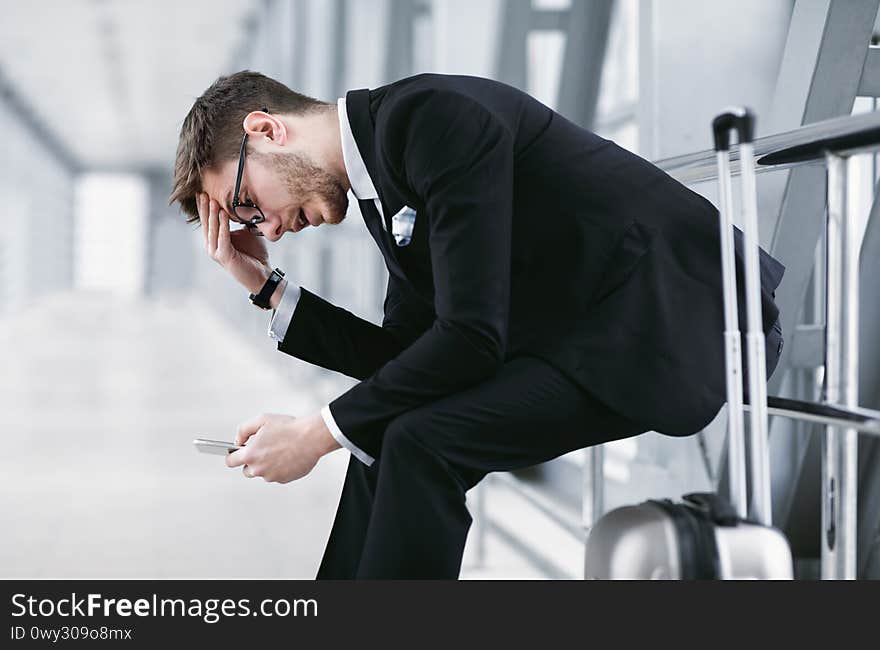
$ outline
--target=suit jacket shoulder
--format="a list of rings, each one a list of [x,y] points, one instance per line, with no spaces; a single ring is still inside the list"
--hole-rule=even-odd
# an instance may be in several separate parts
[[[454,142],[446,139],[450,131],[471,125],[477,128],[488,125],[496,125],[510,133],[515,155],[520,156],[547,129],[554,115],[552,110],[520,90],[493,80],[461,75],[421,74],[376,88],[350,91],[347,96],[348,114],[359,149],[373,180],[393,214],[409,201],[417,201],[414,174],[407,166],[406,145],[416,144],[414,152],[425,151],[435,155],[439,153],[455,154]]]

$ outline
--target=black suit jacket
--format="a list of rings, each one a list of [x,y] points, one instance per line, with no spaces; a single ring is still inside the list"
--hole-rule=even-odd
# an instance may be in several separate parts
[[[671,435],[693,434],[711,421],[725,401],[722,303],[718,214],[712,204],[643,159],[574,124],[526,94],[504,84],[481,78],[424,74],[372,90],[357,90],[347,93],[347,111],[353,134],[383,204],[386,230],[372,201],[360,201],[365,222],[383,254],[390,274],[381,328],[304,290],[280,350],[310,362],[363,380],[329,404],[341,432],[375,457],[385,428],[394,417],[490,378],[505,361],[524,354],[543,358],[612,408],[651,429]],[[779,315],[771,296],[785,269],[762,250],[763,319],[766,333]],[[405,205],[417,210],[412,244],[398,248],[391,237],[391,217]],[[737,269],[742,287],[742,233],[737,233]]]

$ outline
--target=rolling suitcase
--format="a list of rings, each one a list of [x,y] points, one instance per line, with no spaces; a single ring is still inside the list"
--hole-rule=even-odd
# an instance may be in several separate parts
[[[692,493],[684,496],[684,503],[676,503],[668,499],[650,499],[638,505],[620,507],[604,515],[592,529],[587,542],[585,576],[589,579],[666,579],[689,580],[738,579],[792,579],[792,559],[787,539],[776,529],[739,516],[726,498],[714,493]]]
[[[724,301],[726,378],[728,405],[728,434],[731,499],[714,493],[690,493],[679,504],[667,499],[651,499],[640,504],[618,508],[602,516],[591,529],[585,549],[585,578],[595,579],[793,579],[793,565],[789,544],[783,533],[771,525],[765,353],[765,339],[761,317],[758,234],[753,145],[754,115],[746,109],[729,109],[713,120],[713,131],[719,172],[721,248]],[[736,294],[729,144],[731,130],[737,132],[740,147],[744,225],[747,328],[746,347],[750,402],[751,469],[755,519],[747,518],[745,445],[744,441],[742,357]]]

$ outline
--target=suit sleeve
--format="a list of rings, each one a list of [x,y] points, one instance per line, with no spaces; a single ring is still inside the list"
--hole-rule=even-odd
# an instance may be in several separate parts
[[[505,358],[509,308],[513,164],[513,136],[499,120],[472,100],[448,91],[428,91],[397,100],[389,115],[381,153],[386,166],[397,171],[424,202],[428,221],[436,317],[430,328],[371,375],[328,404],[331,412],[346,437],[375,457],[378,453],[385,428],[395,416],[481,382],[496,373]]]
[[[303,288],[283,339],[278,344],[278,350],[313,364],[359,379],[366,378],[412,343],[434,320],[433,310],[400,280],[390,276],[384,304],[384,324],[380,327],[332,304]]]

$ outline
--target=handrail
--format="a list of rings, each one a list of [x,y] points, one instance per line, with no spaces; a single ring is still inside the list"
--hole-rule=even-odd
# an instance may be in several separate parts
[[[880,435],[880,411],[859,407],[847,407],[837,404],[821,403],[776,397],[768,397],[768,414],[793,419],[856,429],[866,434]],[[744,408],[750,411],[750,405],[745,403]]]
[[[825,164],[823,159],[793,161],[782,164],[768,165],[760,159],[771,154],[825,140],[843,140],[867,131],[880,130],[880,111],[855,115],[839,117],[803,126],[793,130],[760,138],[753,141],[754,153],[757,165],[756,172],[775,171],[808,164]],[[686,184],[717,180],[717,168],[715,149],[707,149],[699,152],[661,159],[652,163],[681,182]],[[880,144],[873,143],[862,146],[854,146],[844,149],[834,148],[839,155],[851,155],[880,148]],[[731,173],[738,174],[740,167],[739,145],[731,145]]]
[[[803,126],[793,130],[752,140],[755,172],[776,171],[809,164],[827,164],[827,158],[816,153],[827,149],[838,157],[880,149],[880,111],[835,118]],[[844,428],[880,436],[880,411],[829,403],[818,403],[774,397],[768,397],[768,414]],[[717,155],[713,148],[698,152],[654,161],[654,165],[684,184],[718,180]],[[492,475],[496,481],[517,493],[574,537],[582,539],[584,528],[552,508],[541,495],[512,474]],[[730,167],[732,175],[740,173],[740,145],[731,145],[730,150]],[[541,566],[545,564],[534,550],[521,543],[517,543],[518,549]],[[507,531],[490,520],[496,531],[517,540]],[[484,503],[479,502],[480,516],[488,519]],[[744,403],[744,410],[750,410],[749,405]]]
[[[768,414],[820,423],[825,426],[822,466],[821,541],[821,578],[826,579],[856,579],[857,532],[858,432],[880,434],[880,413],[858,407],[858,348],[859,252],[858,239],[847,204],[847,160],[853,155],[880,149],[880,112],[837,118],[804,126],[794,130],[746,142],[736,149],[736,163],[731,162],[729,169],[739,168],[741,162],[746,161],[743,183],[754,182],[753,170],[780,170],[808,164],[823,164],[826,169],[827,187],[825,284],[826,288],[825,385],[824,402],[814,403],[782,398],[769,398],[767,406]],[[681,182],[689,184],[717,179],[722,167],[715,149],[658,161],[654,164]],[[758,396],[763,411],[765,396]],[[721,183],[722,202],[726,194]]]

